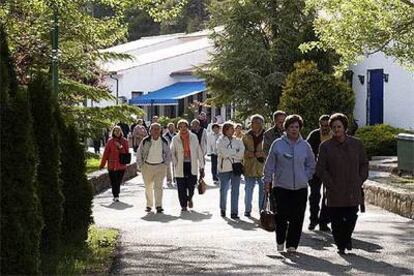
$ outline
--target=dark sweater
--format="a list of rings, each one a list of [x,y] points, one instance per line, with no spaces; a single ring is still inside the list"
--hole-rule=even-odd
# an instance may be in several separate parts
[[[320,150],[316,170],[317,174],[322,180],[327,192],[327,207],[348,207],[357,206],[363,203],[362,191],[361,186],[368,177],[368,160],[362,142],[358,139],[348,136],[342,144],[333,138],[323,142],[320,146]]]
[[[319,147],[321,143],[320,134],[320,130],[319,128],[310,132],[306,140],[311,146],[313,152],[315,156],[315,159],[318,155],[319,151]]]

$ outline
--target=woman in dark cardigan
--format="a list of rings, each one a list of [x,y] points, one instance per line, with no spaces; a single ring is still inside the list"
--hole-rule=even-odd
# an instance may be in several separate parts
[[[331,218],[332,232],[339,254],[345,254],[345,249],[352,250],[352,241],[351,237],[355,227],[357,219],[358,206],[363,204],[362,189],[362,185],[368,177],[368,162],[364,148],[360,140],[350,136],[346,135],[348,124],[348,119],[344,114],[336,113],[330,117],[329,124],[333,133],[333,138],[321,143],[317,165],[317,174],[322,180],[326,188],[328,210]]]

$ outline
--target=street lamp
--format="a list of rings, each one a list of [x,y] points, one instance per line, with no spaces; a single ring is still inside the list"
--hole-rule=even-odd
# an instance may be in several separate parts
[[[119,79],[115,77],[119,76],[117,74],[117,72],[110,72],[109,75],[110,78],[115,80],[116,82],[116,105],[118,105],[118,98],[119,98],[118,94],[119,88]]]
[[[58,8],[55,2],[52,7],[53,11],[52,32],[51,31],[52,49],[52,59],[51,63],[52,83],[52,90],[54,94],[57,94],[58,92],[59,81],[58,77],[58,58],[59,44],[58,46],[59,38],[59,31],[58,12]]]

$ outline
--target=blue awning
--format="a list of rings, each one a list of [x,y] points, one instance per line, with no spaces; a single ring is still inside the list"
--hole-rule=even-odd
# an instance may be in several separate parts
[[[142,106],[149,105],[177,105],[179,100],[192,95],[202,92],[206,90],[206,85],[204,81],[199,81],[197,82],[179,82],[171,85],[149,93],[144,95],[135,97],[129,100],[129,104],[134,105],[138,105]]]

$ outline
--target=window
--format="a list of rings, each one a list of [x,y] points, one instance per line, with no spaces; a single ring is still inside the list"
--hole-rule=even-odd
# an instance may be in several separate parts
[[[180,99],[179,101],[178,110],[178,116],[182,116],[184,113],[184,99]]]
[[[131,98],[136,98],[134,97],[142,96],[144,92],[142,91],[132,91],[131,94]]]
[[[220,115],[221,115],[221,106],[217,107],[215,107],[215,116]]]
[[[164,116],[166,116],[170,118],[174,118],[175,116],[175,110],[176,106],[164,106]]]
[[[117,101],[121,104],[124,104],[128,102],[127,98],[125,96],[122,96],[118,97],[119,101]]]
[[[226,105],[226,106],[225,110],[226,108],[225,116],[226,114],[226,120],[230,120],[231,118],[231,112],[232,108],[231,105]]]

